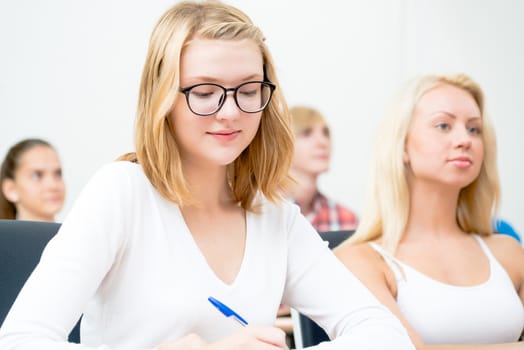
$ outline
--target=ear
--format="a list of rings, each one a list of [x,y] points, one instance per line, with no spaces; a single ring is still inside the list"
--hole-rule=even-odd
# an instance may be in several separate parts
[[[11,179],[5,179],[2,183],[2,189],[1,187],[2,192],[7,199],[9,201],[13,203],[17,203],[19,199],[15,184],[13,180]]]

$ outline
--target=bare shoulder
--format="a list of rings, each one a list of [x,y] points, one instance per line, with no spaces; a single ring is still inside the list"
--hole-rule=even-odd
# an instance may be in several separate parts
[[[493,234],[489,236],[482,237],[485,242],[496,257],[510,255],[510,259],[524,259],[524,249],[517,240],[510,236],[502,234]]]
[[[376,283],[385,283],[388,285],[390,270],[380,254],[368,243],[364,243],[352,244],[344,243],[333,250],[335,254],[342,263],[360,279],[365,282]]]
[[[514,280],[517,278],[524,282],[524,271],[521,266],[524,266],[524,249],[517,240],[507,235],[501,234],[494,234],[483,238],[492,253]]]
[[[395,277],[392,271],[380,253],[377,252],[369,243],[349,244],[345,242],[334,250],[335,254],[342,262],[363,284],[367,286],[376,297],[399,317],[400,313],[397,309],[396,302],[396,298],[397,290]]]
[[[372,264],[376,263],[377,255],[376,251],[367,243],[351,244],[345,242],[334,249],[333,251],[338,258],[347,266],[349,267],[353,265],[367,264]]]

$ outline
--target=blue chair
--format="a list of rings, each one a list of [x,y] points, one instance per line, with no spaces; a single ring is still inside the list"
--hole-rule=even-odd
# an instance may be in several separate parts
[[[3,323],[5,318],[21,289],[39,261],[43,250],[49,241],[58,231],[60,224],[56,223],[25,221],[15,220],[0,220],[0,327]],[[80,319],[69,335],[69,342],[80,343]]]
[[[502,219],[496,219],[492,220],[493,231],[496,233],[505,234],[510,236],[514,238],[519,242],[521,242],[521,238],[517,231],[512,227],[510,223]]]

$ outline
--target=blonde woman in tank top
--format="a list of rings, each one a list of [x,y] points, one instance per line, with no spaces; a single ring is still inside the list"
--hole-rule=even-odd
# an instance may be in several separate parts
[[[378,136],[372,166],[370,188],[366,209],[356,234],[335,251],[340,260],[367,285],[377,298],[401,320],[418,349],[524,349],[524,342],[518,342],[524,327],[524,251],[517,241],[505,235],[493,235],[490,223],[498,204],[500,193],[496,162],[496,146],[494,130],[485,112],[483,92],[477,83],[465,75],[422,76],[407,83],[383,122]]]

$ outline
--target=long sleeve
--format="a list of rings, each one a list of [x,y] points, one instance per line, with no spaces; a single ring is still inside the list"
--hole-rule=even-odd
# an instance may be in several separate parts
[[[376,299],[368,289],[338,260],[304,218],[297,214],[296,219],[291,223],[288,248],[288,268],[286,285],[284,297],[284,303],[296,309],[314,320],[324,328],[333,341],[322,343],[311,348],[321,350],[326,349],[374,349],[378,350],[389,349],[414,349],[407,332],[396,317]]]
[[[120,172],[118,176],[106,176],[103,169],[90,182],[82,192],[74,207],[57,234],[49,243],[44,251],[40,262],[21,291],[9,313],[0,331],[0,348],[4,350],[13,349],[42,350],[91,349],[84,345],[67,343],[67,336],[74,325],[112,267],[118,259],[119,252],[124,243],[124,236],[127,226],[124,216],[125,206],[132,202],[131,195],[120,190],[129,185],[129,179]],[[102,344],[92,349],[109,349]]]

